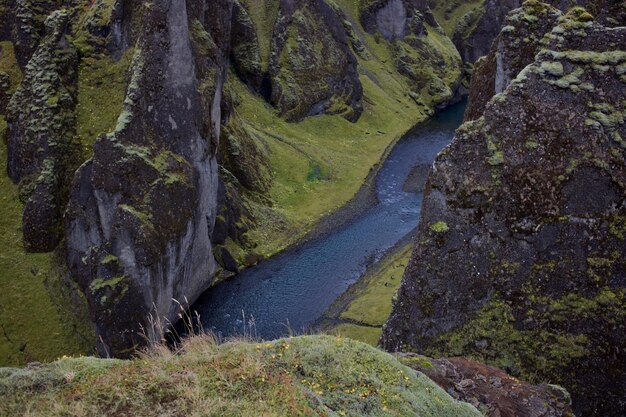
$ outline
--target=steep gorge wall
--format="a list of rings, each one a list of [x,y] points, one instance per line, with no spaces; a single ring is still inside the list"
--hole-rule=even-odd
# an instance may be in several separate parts
[[[626,42],[624,27],[608,28],[598,23],[584,10],[575,10],[562,18],[557,10],[541,4],[542,18],[556,18],[558,23],[539,43],[538,54],[520,74],[511,74],[512,83],[477,113],[477,118],[461,127],[451,145],[438,156],[429,176],[415,249],[381,342],[388,349],[418,351],[433,355],[472,356],[520,375],[560,383],[571,392],[577,415],[618,416],[624,408],[625,330],[624,323],[626,276],[624,231],[626,183],[624,135]],[[517,35],[529,37],[524,25],[505,28],[500,40]],[[516,46],[503,53],[498,42],[494,44],[490,56],[515,57]],[[525,68],[510,61],[507,68]],[[495,71],[489,80],[495,83]]]
[[[216,155],[221,123],[220,106],[228,53],[230,10],[229,4],[194,7],[192,2],[160,1],[141,8],[131,79],[123,109],[114,132],[98,138],[95,144],[93,157],[81,167],[76,176],[66,219],[68,264],[87,296],[100,338],[100,352],[120,356],[145,343],[141,336],[158,341],[165,326],[178,320],[179,307],[173,300],[192,302],[213,280],[216,268],[210,237],[214,226],[217,207],[218,173]]]

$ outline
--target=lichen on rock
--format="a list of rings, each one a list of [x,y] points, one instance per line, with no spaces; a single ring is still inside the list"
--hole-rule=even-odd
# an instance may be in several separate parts
[[[86,295],[98,333],[100,354],[124,356],[151,340],[160,340],[164,333],[177,319],[181,304],[192,303],[214,280],[216,269],[211,240],[217,208],[218,179],[216,153],[220,134],[222,91],[228,54],[230,6],[215,4],[215,15],[204,16],[195,5],[163,0],[145,5],[132,16],[139,21],[134,28],[135,43],[131,77],[115,130],[99,137],[94,145],[93,157],[77,171],[66,219],[68,264]]]
[[[626,283],[622,219],[626,213],[626,182],[625,149],[620,138],[625,137],[623,83],[619,76],[626,36],[625,28],[608,28],[572,13],[563,17],[542,5],[538,6],[557,19],[528,67],[521,62],[508,87],[489,101],[479,118],[462,125],[451,145],[439,155],[429,176],[415,251],[406,272],[394,309],[383,333],[382,342],[386,348],[427,352],[431,355],[467,355],[500,366],[518,376],[561,384],[571,393],[577,415],[616,415],[624,409],[623,394],[620,384],[625,364],[624,290]],[[444,234],[433,231],[431,225],[444,221],[450,229]],[[528,2],[515,16],[532,5]],[[503,36],[524,30],[519,27]]]
[[[80,148],[75,139],[75,121],[74,112],[77,90],[77,71],[78,57],[76,51],[66,39],[70,22],[70,12],[63,9],[53,12],[46,20],[46,34],[25,68],[24,80],[11,99],[7,112],[7,119],[9,127],[8,142],[8,172],[11,179],[20,185],[21,193],[25,206],[23,218],[24,244],[27,251],[46,252],[55,248],[62,236],[61,220],[73,171],[80,162]]]

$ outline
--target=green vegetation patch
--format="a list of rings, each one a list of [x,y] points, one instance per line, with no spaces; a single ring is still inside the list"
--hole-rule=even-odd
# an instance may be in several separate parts
[[[403,274],[413,249],[413,244],[410,242],[394,249],[380,261],[370,268],[362,278],[337,300],[333,304],[324,315],[321,329],[332,334],[344,336],[376,346],[380,337],[383,325],[391,314],[393,298],[400,285]]]
[[[21,217],[23,207],[19,200],[17,188],[6,175],[6,145],[3,139],[7,127],[4,118],[0,117],[0,246],[2,250],[0,254],[0,331],[0,365],[22,365],[31,361],[51,361],[65,354],[76,355],[92,351],[91,340],[86,340],[81,337],[82,330],[77,331],[73,317],[67,317],[57,304],[67,302],[57,295],[51,296],[48,288],[60,286],[60,274],[55,265],[52,254],[41,254],[25,253],[22,244]]]
[[[17,89],[22,79],[22,74],[16,60],[14,48],[12,42],[4,41],[0,43],[0,71],[5,73],[9,76],[10,84],[8,92],[10,95]]]
[[[588,298],[576,293],[570,293],[558,299],[536,295],[530,291],[526,296],[527,304],[521,317],[510,304],[496,297],[490,301],[476,314],[475,318],[463,326],[440,336],[434,345],[424,353],[431,357],[446,356],[468,356],[509,371],[532,382],[550,381],[554,383],[561,383],[572,379],[573,375],[568,374],[568,369],[576,369],[570,364],[592,360],[608,347],[600,343],[596,346],[590,344],[588,337],[582,327],[577,330],[576,322],[583,322],[589,318],[597,318],[593,328],[593,332],[609,330],[618,326],[626,320],[626,296],[623,289],[602,288],[595,296]]]
[[[115,129],[118,118],[122,111],[122,106],[125,98],[128,79],[128,71],[134,52],[130,48],[118,62],[108,57],[102,57],[98,59],[89,57],[83,58],[79,69],[79,79],[78,100],[76,109],[77,119],[76,129],[86,155],[90,156],[93,144],[99,135],[111,132]]]
[[[274,416],[396,416],[449,417],[481,416],[479,412],[469,404],[456,401],[424,375],[403,365],[392,356],[365,344],[341,337],[315,336],[284,339],[268,343],[252,343],[239,341],[218,345],[209,336],[198,336],[185,341],[181,352],[175,355],[163,347],[132,361],[116,361],[90,358],[66,359],[32,370],[0,369],[0,393],[3,397],[0,409],[1,415],[24,415],[53,417],[58,416],[124,415],[145,416],[182,414],[192,416],[246,416],[251,415]]]
[[[444,221],[439,221],[434,223],[430,226],[430,230],[436,233],[444,233],[448,231],[449,231],[449,227],[447,223]]]

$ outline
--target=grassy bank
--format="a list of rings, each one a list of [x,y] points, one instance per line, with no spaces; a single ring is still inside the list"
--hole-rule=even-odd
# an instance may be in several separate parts
[[[181,353],[175,355],[163,348],[130,362],[89,358],[63,359],[43,367],[22,370],[0,369],[0,415],[61,416],[131,415],[136,416],[271,416],[399,416],[446,417],[481,416],[479,412],[468,404],[456,401],[424,375],[403,365],[392,356],[365,344],[340,337],[314,336],[285,339],[261,344],[239,341],[218,345],[205,335],[187,340]]]
[[[62,292],[59,271],[55,269],[52,254],[25,254],[22,244],[21,219],[23,205],[19,201],[18,189],[7,176],[6,162],[7,158],[5,141],[0,139],[0,189],[2,193],[0,197],[0,255],[0,300],[0,365],[18,365],[33,361],[48,361],[53,360],[65,354],[77,354],[89,352],[89,343],[82,338],[83,329],[77,330],[74,318],[65,315],[59,304],[65,301],[57,295],[52,298],[50,289],[54,288]],[[4,118],[0,117],[0,137],[4,137],[6,126]]]
[[[400,285],[404,270],[412,252],[413,244],[410,239],[406,239],[390,250],[380,261],[368,269],[365,275],[345,293],[337,299],[324,315],[320,322],[322,329],[331,333],[345,336],[371,344],[376,345],[380,336],[383,325],[391,313],[393,297]]]

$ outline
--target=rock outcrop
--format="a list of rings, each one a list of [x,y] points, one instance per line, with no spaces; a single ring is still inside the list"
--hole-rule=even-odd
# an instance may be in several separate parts
[[[411,87],[410,95],[418,104],[427,107],[444,107],[454,99],[462,77],[462,64],[459,54],[450,40],[443,33],[425,1],[415,0],[376,0],[361,2],[361,23],[367,32],[381,36],[391,43],[395,64],[399,72],[409,80]]]
[[[351,121],[356,121],[363,111],[362,96],[362,89],[357,70],[357,60],[351,48],[348,35],[344,26],[345,16],[337,6],[324,0],[296,1],[282,0],[279,12],[273,31],[271,56],[269,62],[269,74],[271,81],[271,102],[287,120],[294,121],[300,120],[306,116],[321,114],[339,114]]]
[[[500,32],[508,13],[522,4],[522,0],[486,0],[482,6],[477,8],[472,9],[459,20],[456,26],[452,39],[464,61],[468,63],[473,63],[481,57],[489,52],[493,40]]]
[[[623,27],[607,28],[590,20],[590,15],[577,8],[561,19],[546,37],[533,63],[518,74],[508,88],[488,103],[481,118],[462,125],[451,145],[439,155],[429,175],[415,250],[381,340],[386,349],[424,352],[430,356],[471,355],[515,374],[562,385],[571,392],[576,414],[588,416],[618,416],[626,408],[623,392],[626,364],[626,273],[626,187],[625,144],[626,31]]]
[[[230,2],[226,0],[213,3],[161,0],[144,4],[131,19],[141,22],[134,28],[137,38],[131,79],[123,109],[114,132],[99,138],[95,143],[93,157],[80,168],[76,175],[67,214],[66,232],[68,265],[86,294],[99,337],[100,354],[123,356],[148,340],[158,340],[169,325],[177,320],[180,303],[191,302],[213,282],[216,267],[210,240],[217,210],[218,172],[216,153],[220,134],[222,87],[226,73],[230,26]]]
[[[547,384],[533,385],[529,383],[512,377],[502,370],[460,357],[445,359],[433,359],[410,353],[406,354],[400,353],[399,357],[400,361],[410,367],[424,373],[454,398],[458,400],[470,403],[488,417],[573,417],[570,394],[561,387]]]
[[[515,77],[528,65],[533,62],[537,53],[543,46],[542,42],[546,33],[550,32],[562,15],[560,11],[547,4],[534,1],[526,1],[522,7],[512,12],[506,19],[502,30],[495,40],[488,55],[482,58],[475,64],[469,98],[468,106],[465,116],[466,121],[480,118],[488,101],[495,95],[504,91]]]
[[[63,235],[61,221],[67,198],[69,184],[74,171],[80,162],[80,148],[75,139],[75,120],[74,111],[76,102],[78,54],[67,38],[71,16],[67,10],[57,10],[45,19],[46,34],[26,66],[24,80],[13,96],[8,106],[7,119],[9,127],[8,144],[8,173],[10,178],[20,185],[21,196],[25,203],[23,219],[24,244],[27,251],[44,252],[54,250]]]
[[[47,30],[45,20],[55,10],[60,8],[59,2],[55,0],[15,0],[6,3],[5,8],[13,8],[12,12],[6,11],[6,15],[9,19],[7,23],[9,27],[4,29],[8,33],[13,32],[12,35],[16,51],[16,57],[19,65],[24,70],[30,59],[34,53],[42,37],[46,34]]]

